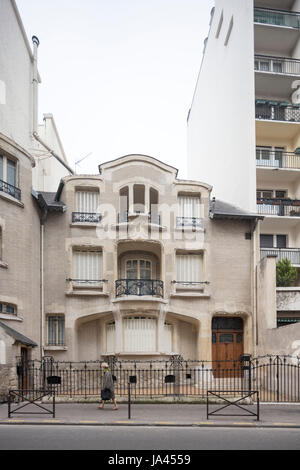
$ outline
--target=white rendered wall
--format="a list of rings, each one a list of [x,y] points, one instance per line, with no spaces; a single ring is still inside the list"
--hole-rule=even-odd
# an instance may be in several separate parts
[[[32,141],[30,137],[32,130],[32,64],[31,57],[20,26],[17,19],[11,0],[0,0],[0,109],[0,132],[13,140],[28,151],[33,145]]]
[[[251,211],[256,212],[256,173],[255,150],[255,122],[254,61],[253,0],[215,0],[215,10],[199,76],[188,121],[188,177],[192,179],[199,179],[213,185],[212,196]],[[223,11],[223,22],[218,38],[216,35]],[[232,18],[233,24],[229,40],[227,37]]]

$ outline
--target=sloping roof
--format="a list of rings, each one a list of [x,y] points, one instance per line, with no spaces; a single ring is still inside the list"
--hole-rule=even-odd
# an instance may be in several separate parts
[[[1,322],[0,323],[0,327],[2,327],[6,332],[6,333],[12,337],[18,342],[24,345],[33,347],[37,347],[39,345],[32,340],[21,334],[15,330],[9,327],[5,324]]]
[[[65,212],[66,208],[66,204],[61,201],[57,201],[56,198],[57,193],[53,192],[38,192],[37,195],[37,199],[38,203],[41,208],[45,208],[49,211],[54,211]]]
[[[264,217],[260,215],[255,213],[249,212],[241,208],[219,200],[213,199],[210,204],[210,214],[211,218],[216,219],[228,218],[233,219],[259,219],[263,221]]]

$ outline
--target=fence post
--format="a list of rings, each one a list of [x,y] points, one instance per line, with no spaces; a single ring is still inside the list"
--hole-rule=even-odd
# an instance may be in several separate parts
[[[130,421],[131,417],[131,385],[129,380],[128,382],[128,418]]]
[[[277,402],[279,402],[279,357],[277,354],[276,359],[276,390]]]

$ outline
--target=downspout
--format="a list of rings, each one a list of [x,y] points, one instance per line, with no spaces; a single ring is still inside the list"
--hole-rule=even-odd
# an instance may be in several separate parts
[[[44,348],[45,336],[44,332],[45,318],[45,311],[44,304],[45,306],[44,297],[44,241],[45,227],[45,223],[48,213],[47,209],[44,209],[40,219],[40,352],[41,360],[44,355]]]

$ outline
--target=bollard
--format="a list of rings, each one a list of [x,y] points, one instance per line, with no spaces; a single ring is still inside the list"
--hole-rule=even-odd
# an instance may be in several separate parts
[[[128,418],[130,421],[131,417],[131,386],[129,381],[128,383]]]

